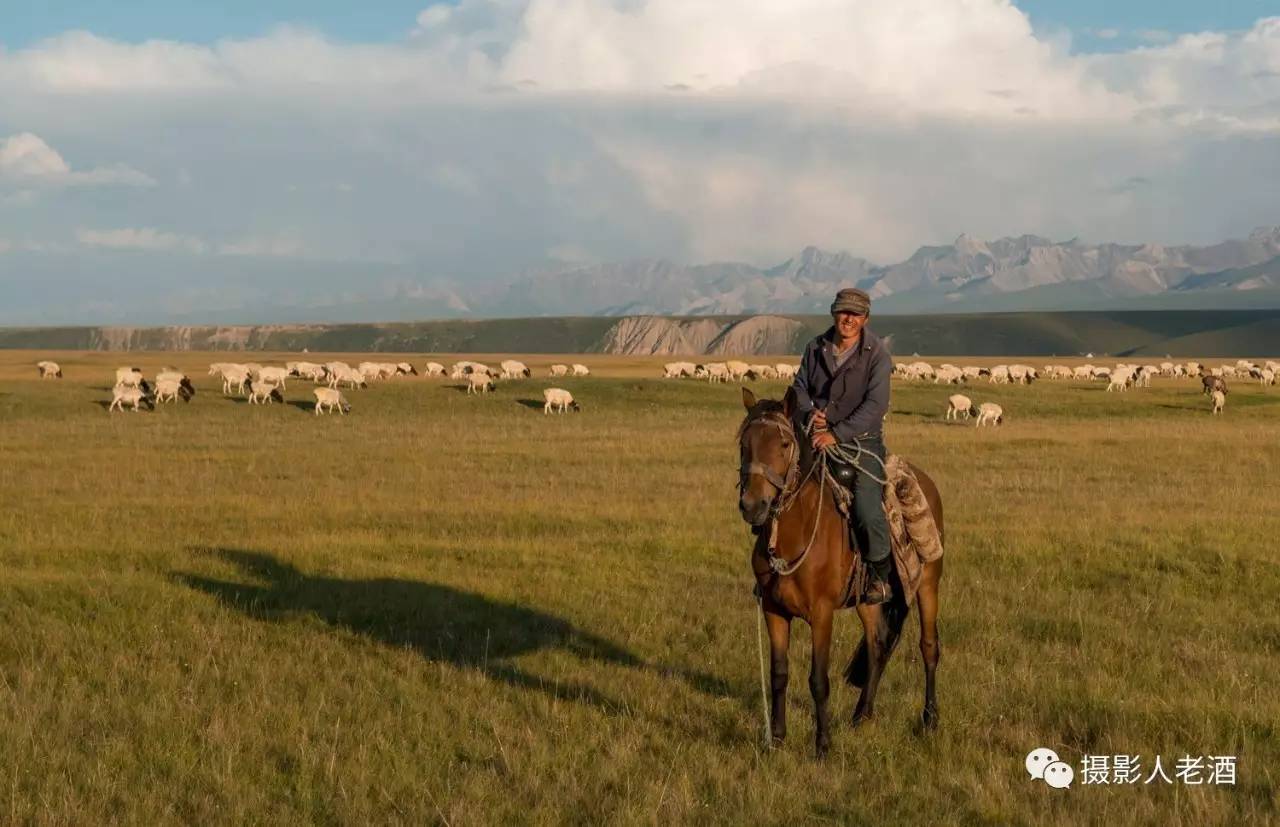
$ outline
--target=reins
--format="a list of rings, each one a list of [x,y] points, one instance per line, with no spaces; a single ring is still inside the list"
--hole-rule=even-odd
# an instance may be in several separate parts
[[[785,577],[794,573],[806,559],[816,540],[821,522],[823,497],[831,474],[830,463],[834,461],[853,466],[883,486],[888,482],[863,468],[860,460],[865,454],[879,462],[884,477],[888,476],[884,461],[872,451],[863,448],[860,438],[845,446],[837,443],[820,452],[802,478],[792,484],[794,477],[799,474],[799,451],[792,424],[785,414],[773,411],[745,422],[744,430],[754,424],[767,422],[778,428],[781,434],[790,429],[792,433],[786,477],[779,475],[773,468],[758,462],[744,463],[740,469],[740,488],[745,486],[745,479],[753,474],[762,476],[780,491],[770,508],[769,517],[776,529],[776,519],[794,504],[805,483],[817,472],[819,485],[818,506],[809,540],[800,554],[790,561],[776,554],[773,542],[769,543],[766,553],[770,568],[776,575]],[[804,436],[811,436],[812,422],[805,426]]]

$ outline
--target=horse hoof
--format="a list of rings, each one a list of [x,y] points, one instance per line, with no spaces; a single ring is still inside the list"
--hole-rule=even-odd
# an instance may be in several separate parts
[[[933,731],[937,729],[939,716],[937,710],[932,708],[925,708],[922,713],[921,718],[921,726],[924,731]]]
[[[821,742],[821,741],[816,744],[815,751],[815,758],[818,760],[823,760],[828,756],[829,750],[829,742]]]
[[[862,725],[871,721],[872,719],[872,714],[864,712],[856,712],[851,720],[852,727],[857,728]]]

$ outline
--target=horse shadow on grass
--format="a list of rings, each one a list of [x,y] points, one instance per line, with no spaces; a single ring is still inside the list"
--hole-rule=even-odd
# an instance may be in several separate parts
[[[515,688],[536,690],[562,700],[585,702],[611,712],[624,706],[586,685],[551,680],[524,672],[510,660],[539,650],[562,649],[582,659],[678,676],[703,693],[724,696],[732,694],[727,684],[711,676],[652,665],[614,643],[546,612],[436,583],[387,578],[351,580],[309,575],[267,553],[239,549],[201,548],[193,551],[212,554],[237,566],[244,575],[266,585],[254,585],[218,580],[190,573],[174,573],[177,582],[215,597],[224,605],[259,620],[280,622],[299,615],[310,615],[337,629],[346,630],[391,647],[412,649],[427,660],[475,670]]]

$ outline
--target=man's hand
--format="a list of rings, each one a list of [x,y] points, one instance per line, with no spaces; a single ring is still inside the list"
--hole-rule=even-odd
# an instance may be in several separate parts
[[[815,450],[823,451],[837,443],[836,438],[826,430],[814,433],[812,440],[812,445]]]
[[[813,415],[811,422],[812,427],[814,431],[823,431],[827,430],[828,424],[825,410],[816,410]]]

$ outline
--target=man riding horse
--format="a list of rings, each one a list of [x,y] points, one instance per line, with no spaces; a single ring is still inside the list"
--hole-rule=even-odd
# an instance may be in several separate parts
[[[866,328],[872,301],[867,293],[854,287],[840,290],[831,306],[833,326],[807,344],[793,387],[796,397],[795,423],[799,432],[808,434],[812,450],[826,452],[838,445],[850,447],[860,460],[854,466],[851,536],[872,576],[862,600],[875,605],[890,600],[893,592],[889,580],[892,563],[889,528],[882,504],[882,484],[875,478],[884,476],[885,448],[882,423],[889,408],[892,360],[881,339]],[[867,458],[869,452],[880,462]]]

